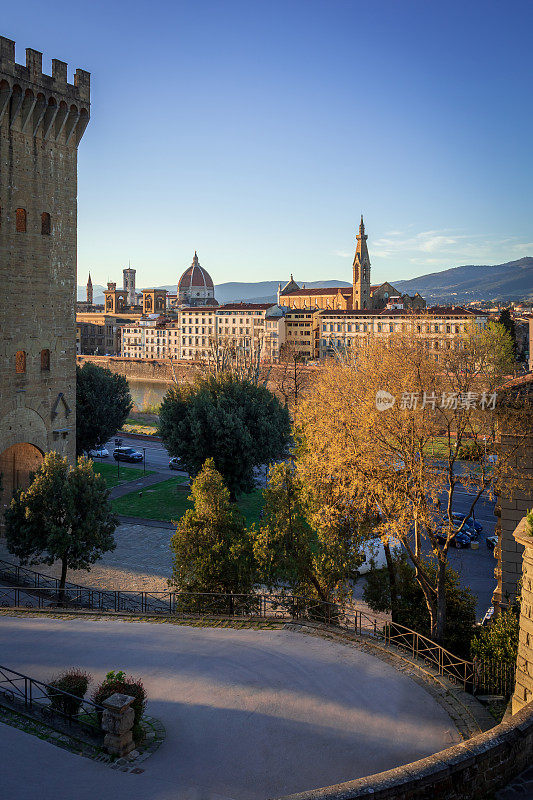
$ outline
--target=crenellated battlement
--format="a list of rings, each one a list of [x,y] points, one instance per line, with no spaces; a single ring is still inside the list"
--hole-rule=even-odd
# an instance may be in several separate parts
[[[42,52],[26,48],[26,67],[15,62],[15,42],[0,35],[0,124],[7,122],[9,129],[67,145],[79,144],[89,120],[90,106],[90,73],[81,69],[76,70],[73,84],[67,83],[67,63],[56,59],[52,59],[52,75],[45,75],[42,70]]]

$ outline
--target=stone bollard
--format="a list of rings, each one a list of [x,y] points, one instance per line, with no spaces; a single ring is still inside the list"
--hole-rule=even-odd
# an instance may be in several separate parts
[[[115,693],[102,703],[105,709],[102,715],[101,729],[105,731],[104,744],[109,754],[119,757],[125,756],[133,750],[135,746],[132,736],[132,730],[134,722],[134,710],[130,707],[136,698],[128,695]]]

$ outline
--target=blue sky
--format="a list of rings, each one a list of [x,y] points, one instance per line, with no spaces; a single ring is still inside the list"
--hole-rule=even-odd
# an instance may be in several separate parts
[[[0,33],[17,41],[17,61],[24,63],[26,46],[43,51],[45,72],[53,57],[69,62],[69,81],[76,66],[92,73],[92,117],[79,151],[78,282],[85,283],[89,268],[95,283],[118,280],[128,260],[138,269],[138,285],[173,283],[190,262],[195,249],[216,282],[279,279],[293,272],[299,280],[351,279],[354,238],[361,211],[365,214],[374,281],[401,279],[466,263],[497,263],[533,254],[532,76],[531,39],[533,4],[530,0],[441,2],[434,0],[235,0],[67,2],[29,0],[3,9]]]

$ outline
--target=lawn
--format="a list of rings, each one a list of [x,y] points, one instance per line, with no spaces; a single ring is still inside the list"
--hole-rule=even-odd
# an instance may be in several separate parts
[[[182,486],[186,479],[182,477],[175,477],[149,487],[143,490],[141,495],[137,490],[112,501],[113,510],[119,515],[166,521],[176,520],[180,518],[187,509],[191,508],[192,504],[188,501],[189,491]],[[262,503],[262,495],[259,489],[247,495],[243,495],[239,500],[239,505],[248,525],[258,521]]]
[[[94,460],[93,465],[94,472],[101,475],[105,479],[108,490],[109,489],[121,484],[141,478],[145,474],[148,475],[153,474],[153,471],[147,471],[144,473],[142,468],[136,468],[126,467],[120,464],[120,478],[117,477],[117,462],[107,463]]]

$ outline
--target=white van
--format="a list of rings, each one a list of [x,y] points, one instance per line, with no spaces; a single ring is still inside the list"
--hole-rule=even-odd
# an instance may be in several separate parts
[[[384,548],[380,537],[370,540],[365,544],[362,555],[365,559],[358,569],[359,574],[362,575],[370,571],[373,563],[376,568],[386,567],[387,563]],[[391,554],[395,554],[400,550],[401,546],[399,541],[392,539],[390,541]]]

